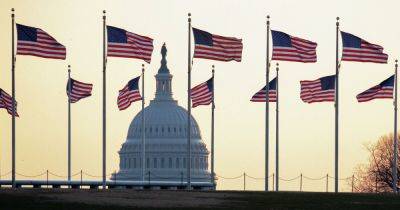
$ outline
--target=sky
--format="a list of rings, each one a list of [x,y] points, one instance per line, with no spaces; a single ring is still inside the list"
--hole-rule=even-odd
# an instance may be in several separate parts
[[[399,1],[354,0],[324,1],[313,0],[295,1],[247,0],[160,1],[98,0],[94,1],[68,0],[1,0],[0,6],[0,87],[11,93],[11,24],[10,9],[15,7],[16,23],[42,28],[67,47],[67,59],[63,61],[27,56],[16,56],[16,96],[20,117],[16,122],[17,173],[35,175],[47,170],[60,175],[67,175],[67,98],[65,92],[68,65],[72,65],[72,78],[94,84],[93,96],[72,105],[72,173],[83,170],[90,174],[101,175],[102,127],[101,103],[102,59],[102,11],[107,10],[107,24],[154,38],[154,50],[151,64],[146,64],[146,105],[151,100],[155,91],[155,75],[160,65],[162,43],[166,43],[168,50],[168,66],[173,76],[173,92],[180,105],[186,108],[187,74],[187,13],[191,12],[193,26],[220,35],[242,38],[244,46],[242,62],[223,62],[195,59],[192,75],[192,85],[203,82],[211,76],[211,64],[216,67],[215,86],[216,107],[215,116],[215,169],[217,174],[224,177],[235,177],[245,173],[254,177],[264,177],[265,119],[265,103],[250,103],[251,96],[265,85],[266,27],[266,16],[271,15],[271,28],[318,43],[317,52],[318,62],[310,64],[287,62],[280,62],[280,176],[286,180],[301,175],[316,178],[334,174],[334,103],[305,104],[300,100],[300,80],[309,80],[333,74],[335,70],[335,41],[336,17],[340,16],[340,29],[359,36],[367,41],[381,45],[389,56],[388,64],[342,62],[340,74],[339,175],[342,179],[351,176],[356,166],[368,161],[368,154],[364,147],[365,143],[377,141],[380,136],[393,132],[393,100],[377,100],[367,103],[357,103],[355,95],[379,83],[394,73],[394,61],[399,55],[398,39],[400,30],[397,26]],[[133,59],[109,58],[107,68],[107,174],[118,169],[119,161],[118,152],[126,137],[130,122],[141,109],[141,103],[136,103],[124,111],[118,111],[116,100],[119,91],[129,79],[139,75],[143,61]],[[11,119],[5,110],[0,110],[0,169],[2,174],[11,170]],[[204,106],[191,110],[201,129],[204,142],[210,150],[210,107]],[[275,171],[275,104],[271,103],[270,124],[270,174]],[[240,190],[244,187],[242,178],[230,180],[219,178],[218,189]],[[313,181],[303,179],[303,191],[325,191],[325,180]],[[280,181],[281,190],[299,190],[299,179],[292,181]],[[246,189],[262,190],[265,182],[247,178]],[[346,181],[341,181],[339,189],[346,192],[350,189]],[[329,179],[329,190],[333,191],[333,179]],[[273,60],[271,78],[275,76]]]

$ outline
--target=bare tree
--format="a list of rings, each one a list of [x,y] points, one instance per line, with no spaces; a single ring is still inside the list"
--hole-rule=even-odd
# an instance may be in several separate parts
[[[354,184],[354,192],[388,192],[392,191],[393,187],[393,178],[392,173],[393,167],[393,134],[380,137],[378,141],[374,143],[367,144],[365,147],[368,151],[370,155],[369,162],[365,164],[361,164],[356,167],[354,175],[354,180],[348,180],[348,184],[350,185]],[[398,155],[397,172],[400,177],[400,149]],[[399,186],[400,178],[397,181],[397,186]]]

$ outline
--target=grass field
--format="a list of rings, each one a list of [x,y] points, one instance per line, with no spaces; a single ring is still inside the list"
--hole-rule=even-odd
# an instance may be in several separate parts
[[[400,210],[400,195],[386,194],[359,194],[341,193],[337,194],[331,193],[287,192],[256,192],[222,191],[211,192],[201,191],[168,191],[164,190],[160,191],[112,190],[103,191],[101,190],[79,190],[57,189],[0,189],[0,210],[100,210],[110,209],[114,210],[139,209],[143,210],[150,209],[234,209],[269,209],[273,210],[288,209],[356,209],[383,209],[388,210],[393,209]]]

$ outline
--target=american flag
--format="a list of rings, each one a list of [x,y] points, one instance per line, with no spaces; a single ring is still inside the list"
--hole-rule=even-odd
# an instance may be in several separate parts
[[[321,102],[328,102],[335,101],[335,75],[331,75],[333,76],[327,76],[311,81],[305,80],[300,82],[301,84],[301,98],[304,102],[308,103]]]
[[[17,55],[30,55],[44,58],[61,59],[65,60],[66,56],[66,48],[51,36],[41,29],[22,25],[17,23],[17,32],[18,36],[17,45]]]
[[[0,108],[2,108],[6,109],[9,114],[12,115],[12,101],[13,101],[11,96],[3,90],[0,87]],[[20,117],[19,116],[17,112],[17,104],[15,101],[15,116],[18,117]]]
[[[129,81],[127,85],[121,90],[119,91],[118,102],[117,101],[119,110],[124,110],[130,106],[132,102],[142,100],[142,98],[140,94],[138,85],[139,83],[140,76]]]
[[[68,82],[67,85],[67,96],[69,96],[72,104],[80,100],[81,99],[88,97],[92,95],[91,93],[93,86],[92,84],[85,83],[75,80],[71,78]]]
[[[212,102],[213,98],[213,78],[210,78],[210,79],[192,88],[191,91],[192,106],[193,108],[198,106],[201,105],[208,105]]]
[[[393,98],[394,80],[395,75],[392,75],[392,76],[380,83],[380,84],[373,87],[357,95],[357,98],[358,102],[366,102],[375,99],[384,99],[388,98],[389,99]]]
[[[194,40],[195,41],[194,58],[199,58],[215,60],[220,61],[229,61],[234,60],[238,62],[241,61],[243,45],[241,39],[230,37],[226,37],[212,34],[208,32],[193,28]]]
[[[272,34],[273,45],[272,60],[277,60],[290,61],[307,63],[316,62],[317,58],[316,51],[317,43],[300,38],[289,35],[283,32],[271,30]]]
[[[383,53],[383,47],[375,44],[372,44],[354,35],[345,32],[341,32],[343,47],[342,57],[342,61],[349,61],[364,62],[383,63],[387,63],[388,58],[387,54]]]
[[[126,30],[110,26],[107,26],[108,45],[107,50],[107,56],[114,57],[134,58],[141,59],[150,64],[153,50],[153,39],[130,32],[126,31]]]
[[[276,87],[276,78],[275,78],[269,82],[269,102],[276,102],[276,94],[277,96]],[[251,99],[252,102],[266,102],[266,87],[265,85],[262,89],[255,94],[253,96]]]

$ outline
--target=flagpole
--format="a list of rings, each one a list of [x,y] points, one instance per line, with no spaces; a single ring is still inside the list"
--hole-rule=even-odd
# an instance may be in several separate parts
[[[394,150],[393,173],[393,189],[394,193],[397,193],[397,179],[398,181],[397,166],[398,145],[397,128],[397,73],[398,63],[397,65],[398,60],[396,58],[395,63],[395,79],[394,86],[395,90],[394,105]]]
[[[103,111],[102,109],[103,115],[103,134],[102,138],[103,142],[102,143],[103,149],[102,153],[103,153],[102,180],[102,188],[106,190],[106,12],[107,11],[103,10]]]
[[[335,19],[337,20],[336,25],[336,66],[335,87],[335,193],[339,192],[338,191],[338,157],[339,131],[339,55],[338,50],[339,24],[339,16]]]
[[[191,188],[191,97],[190,99],[191,93],[191,13],[188,13],[188,115],[187,142],[187,152],[188,150],[187,157],[187,161],[188,159],[187,166],[187,187],[189,191]]]
[[[68,65],[68,103],[68,180],[70,183],[71,179],[71,97],[70,97],[72,90],[71,78],[70,74],[71,72],[70,65]]]
[[[265,88],[266,94],[266,101],[265,120],[266,122],[265,127],[265,191],[268,191],[269,167],[269,93],[269,69],[270,65],[269,56],[269,39],[270,23],[269,19],[270,17],[268,14],[267,19],[267,32],[266,37],[267,41],[266,52],[266,84]]]
[[[212,65],[212,85],[213,83],[212,90],[212,98],[211,115],[212,115],[211,120],[211,181],[213,186],[213,190],[215,190],[216,187],[215,184],[214,159],[214,120],[215,101],[214,94],[215,81],[214,76],[215,71],[214,67],[216,66]]]
[[[144,184],[145,178],[145,108],[145,89],[144,91],[145,85],[144,86],[145,80],[145,71],[144,64],[142,64],[142,120],[141,118],[142,122],[142,181]]]
[[[12,31],[12,187],[16,189],[16,137],[15,132],[16,128],[15,121],[16,106],[15,99],[15,64],[16,60],[15,58],[14,33],[15,19],[14,8],[11,9],[12,15],[11,13],[12,23],[11,29]]]
[[[275,175],[276,182],[275,180],[276,186],[276,191],[279,191],[279,84],[278,86],[279,78],[279,63],[277,63],[276,66],[276,168]]]

